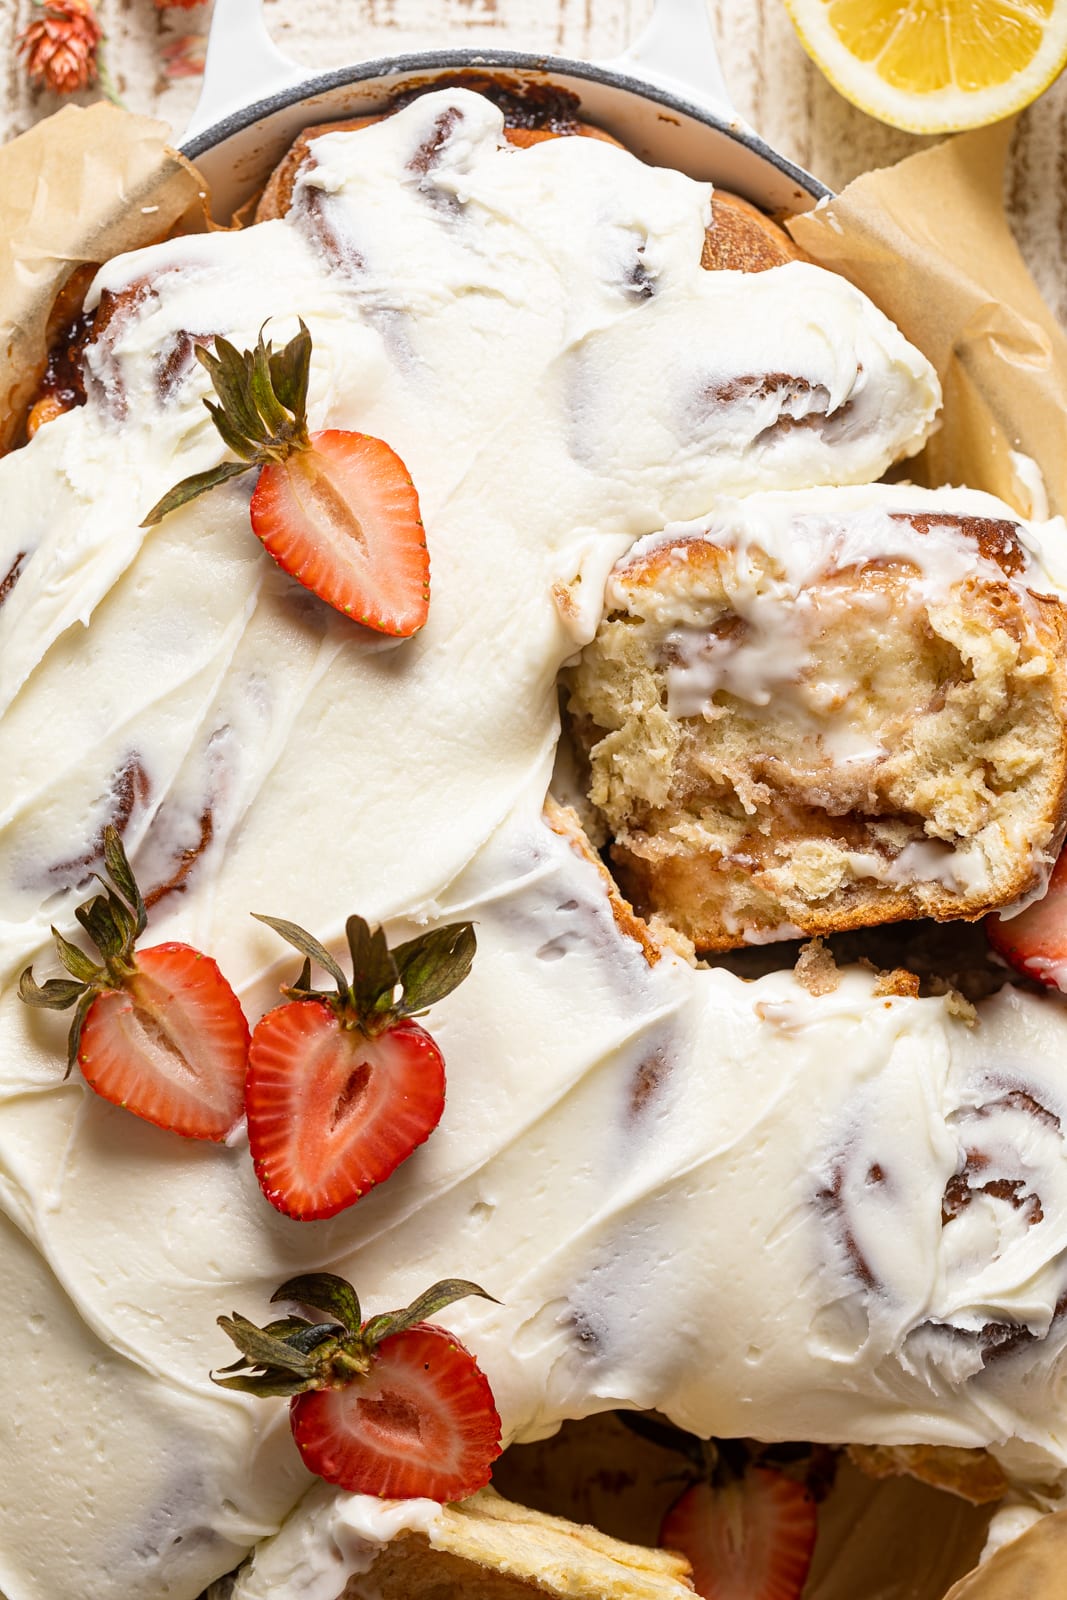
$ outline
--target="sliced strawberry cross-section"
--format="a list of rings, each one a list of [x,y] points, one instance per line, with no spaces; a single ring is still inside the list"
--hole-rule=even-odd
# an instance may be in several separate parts
[[[253,531],[280,566],[333,607],[378,632],[407,637],[425,623],[429,600],[429,560],[416,490],[401,458],[383,441],[361,433],[329,429],[310,435],[308,450],[295,453],[282,464],[263,466],[249,506]]]
[[[21,976],[19,994],[27,1004],[53,1009],[76,1008],[68,1043],[68,1073],[77,1060],[87,1083],[102,1097],[159,1126],[191,1138],[222,1141],[241,1117],[250,1035],[239,1000],[213,960],[186,944],[167,943],[137,951],[135,944],[147,925],[146,909],[117,831],[111,826],[105,831],[104,854],[111,885],[76,910],[78,920],[101,954],[99,962],[52,929],[59,956],[71,977],[37,984],[29,967]]]
[[[470,1352],[447,1330],[429,1323],[420,1323],[379,1343],[371,1369],[357,1389],[323,1389],[301,1395],[292,1402],[291,1428],[305,1464],[326,1480],[360,1492],[396,1499],[422,1495],[434,1500],[453,1501],[473,1492],[469,1484],[485,1482],[484,1464],[496,1455],[500,1429],[490,1386]]]
[[[302,1220],[326,1218],[349,1206],[386,1177],[427,1139],[442,1117],[445,1097],[444,1060],[434,1039],[413,1017],[449,993],[469,972],[477,942],[469,922],[438,928],[390,951],[383,932],[353,915],[346,925],[354,972],[351,982],[323,945],[293,923],[260,917],[305,955],[305,965],[295,985],[283,989],[290,1001],[263,1016],[252,1035],[245,1095],[250,1147],[257,1176],[265,1196],[279,1211]],[[312,960],[333,976],[336,992],[314,990],[309,984]]]
[[[214,1378],[220,1385],[256,1394],[290,1396],[290,1422],[296,1446],[309,1470],[348,1491],[395,1499],[425,1497],[443,1502],[463,1499],[485,1485],[500,1448],[500,1420],[489,1384],[470,1351],[449,1331],[425,1319],[469,1294],[491,1299],[480,1287],[465,1280],[440,1281],[404,1309],[363,1320],[356,1293],[344,1279],[327,1273],[303,1276],[280,1286],[271,1299],[294,1302],[326,1313],[325,1323],[291,1315],[260,1329],[237,1313],[217,1320],[242,1353],[241,1359]]]
[[[720,1483],[701,1482],[688,1489],[669,1510],[661,1528],[660,1544],[682,1552],[691,1562],[695,1591],[706,1600],[798,1600],[807,1577],[815,1541],[817,1514],[814,1498],[804,1485],[778,1471],[749,1465],[740,1476],[729,1475]]]
[[[985,929],[991,946],[1017,971],[1046,985],[1067,992],[1067,849],[1059,857],[1051,874],[1045,895],[1017,915],[1004,918],[995,912],[985,919]]]

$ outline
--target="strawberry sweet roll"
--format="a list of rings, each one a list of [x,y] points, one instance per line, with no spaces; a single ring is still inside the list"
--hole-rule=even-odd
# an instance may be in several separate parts
[[[767,495],[721,504],[711,516],[639,542],[608,579],[605,620],[569,677],[571,722],[588,762],[589,796],[611,836],[620,881],[642,911],[661,913],[705,951],[917,917],[975,918],[1042,889],[1065,825],[1064,609],[1009,507],[975,492],[880,486]]]

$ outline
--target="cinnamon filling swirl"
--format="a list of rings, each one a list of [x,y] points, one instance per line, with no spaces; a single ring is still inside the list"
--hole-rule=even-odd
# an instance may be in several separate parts
[[[866,1308],[869,1340],[894,1339],[905,1368],[953,1374],[953,1381],[973,1377],[1006,1358],[1055,1340],[1058,1347],[1067,1331],[1067,1254],[1062,1237],[1067,1158],[1060,1110],[1049,1103],[1047,1087],[1017,1083],[1003,1074],[958,1069],[950,1074],[947,1097],[954,1106],[930,1129],[931,1149],[916,1163],[906,1162],[902,1145],[876,1126],[878,1088],[859,1112],[844,1146],[831,1159],[815,1200],[832,1246],[835,1268]],[[939,1189],[934,1173],[950,1167]]]

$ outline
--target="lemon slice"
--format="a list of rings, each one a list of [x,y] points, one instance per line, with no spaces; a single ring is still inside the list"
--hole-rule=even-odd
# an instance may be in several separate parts
[[[994,122],[1026,106],[1052,82],[1067,62],[1067,0],[784,0],[805,48],[836,89],[867,113],[898,128],[923,133],[947,132]]]

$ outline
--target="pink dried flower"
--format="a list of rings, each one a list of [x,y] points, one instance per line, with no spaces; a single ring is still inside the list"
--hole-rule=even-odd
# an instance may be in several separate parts
[[[171,78],[198,76],[204,72],[207,40],[204,34],[188,34],[169,37],[161,46],[165,74]]]
[[[99,76],[98,51],[104,34],[90,0],[43,0],[41,14],[19,34],[16,42],[18,51],[24,58],[31,82],[46,86],[61,95],[87,88],[96,82]]]

